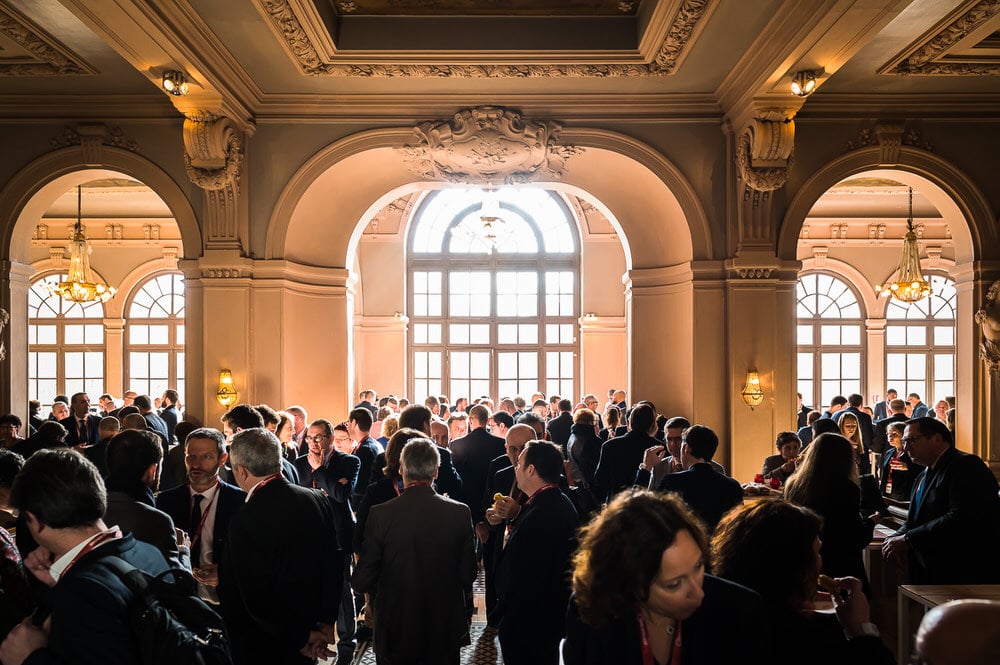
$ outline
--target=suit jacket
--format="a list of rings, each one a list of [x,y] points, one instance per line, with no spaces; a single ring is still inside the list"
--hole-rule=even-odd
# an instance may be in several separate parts
[[[180,554],[177,544],[173,521],[169,515],[147,503],[135,499],[127,493],[122,491],[109,490],[107,494],[107,508],[104,517],[105,523],[110,526],[118,526],[125,532],[133,534],[137,540],[150,544],[159,550],[171,568],[191,569],[191,562],[189,556]]]
[[[552,442],[558,444],[562,449],[565,457],[567,450],[568,442],[570,435],[570,431],[573,424],[573,418],[571,413],[564,411],[547,423],[546,429]]]
[[[378,480],[370,484],[361,503],[357,508],[356,515],[357,522],[354,529],[353,550],[356,554],[360,555],[362,549],[367,520],[371,510],[375,506],[386,502],[402,494],[402,479],[398,476],[391,478],[382,475]]]
[[[659,491],[672,491],[678,493],[682,498],[705,523],[711,533],[724,514],[734,507],[743,503],[743,491],[739,482],[714,470],[709,463],[698,462],[684,471],[665,475],[659,487]]]
[[[214,563],[221,562],[227,545],[230,520],[244,506],[246,495],[240,488],[220,480],[216,501],[212,543],[212,558]],[[192,535],[198,525],[190,523],[192,506],[189,484],[185,484],[158,493],[156,501],[157,508],[168,514],[173,520],[175,526]]]
[[[299,654],[317,623],[334,624],[342,593],[344,562],[336,541],[333,510],[320,491],[298,487],[279,477],[257,488],[246,505],[230,519],[228,545],[219,568],[219,594],[222,612],[233,648],[234,662],[246,665],[309,664],[314,662]]]
[[[777,454],[766,457],[763,463],[761,472],[765,479],[776,478],[783,483],[794,473],[794,469],[791,473],[787,473],[780,468],[784,465],[785,461],[781,454]]]
[[[441,459],[438,472],[438,476],[434,484],[438,492],[449,496],[457,500],[462,491],[463,481],[454,464],[451,451],[449,449],[438,446],[438,451]]]
[[[109,557],[117,557],[154,576],[169,569],[158,549],[127,534],[122,538],[100,546],[81,557],[44,596],[42,605],[34,616],[40,625],[45,616],[52,617],[47,647],[32,652],[24,662],[28,665],[53,665],[69,663],[81,665],[139,665],[136,642],[128,621],[128,606],[134,596],[115,572],[102,562]]]
[[[332,448],[325,464],[313,470],[308,461],[308,454],[296,459],[295,464],[300,480],[299,484],[304,487],[311,487],[322,490],[328,498],[334,513],[338,545],[344,553],[352,551],[355,526],[356,522],[352,506],[351,498],[354,493],[361,464],[359,458]],[[347,478],[346,484],[338,481],[343,478]]]
[[[81,443],[78,428],[77,419],[72,415],[59,421],[60,424],[67,430],[67,434],[63,442],[65,446],[72,447]],[[101,417],[89,413],[86,417],[87,427],[87,443],[94,444],[100,440],[99,427]]]
[[[930,407],[929,407],[921,401],[912,408],[911,418],[917,418],[926,416],[930,415]]]
[[[863,447],[866,453],[872,449],[872,444],[874,433],[874,428],[871,417],[866,413],[854,407],[848,407],[836,413],[833,417],[839,424],[844,414],[851,413],[857,417],[859,424],[859,430],[861,435]]]
[[[595,486],[596,470],[600,458],[602,443],[592,425],[582,425],[574,424],[571,429],[567,448],[571,471],[574,482],[588,488]]]
[[[599,501],[609,500],[620,491],[632,486],[638,466],[643,460],[645,449],[663,443],[641,432],[630,431],[623,436],[610,439],[602,445],[600,458],[595,476],[598,487],[595,493]]]
[[[489,434],[484,426],[473,430],[463,437],[459,437],[449,444],[455,466],[461,476],[463,486],[458,499],[468,506],[472,515],[473,522],[477,523],[484,520],[484,511],[481,504],[490,464],[497,457],[505,454],[506,449],[504,439]]]
[[[360,466],[352,494],[353,505],[359,505],[369,484],[375,479],[374,473],[375,469],[375,460],[383,451],[377,442],[372,437],[368,436],[359,442],[353,454],[360,462]]]
[[[895,422],[906,422],[908,419],[904,413],[899,413],[880,420],[874,425],[874,433],[872,441],[872,450],[879,453],[885,453],[889,446],[887,431],[889,425]]]
[[[171,433],[169,432],[167,424],[161,416],[154,411],[142,415],[149,426],[150,429],[161,434],[168,447],[172,440]]]
[[[935,466],[925,469],[914,486],[906,524],[896,533],[905,533],[909,544],[910,582],[916,584],[994,584],[1000,582],[1000,569],[996,564],[997,553],[1000,548],[1000,502],[997,479],[979,457],[950,448],[941,455]],[[926,484],[919,506],[914,502],[922,484]]]
[[[180,415],[175,405],[173,404],[162,409],[159,414],[160,417],[164,422],[166,426],[167,439],[170,444],[174,444],[174,430],[180,419]]]
[[[873,408],[873,423],[877,424],[880,421],[888,417],[889,409],[887,400],[883,400],[876,403]]]
[[[570,594],[568,573],[572,554],[576,546],[577,513],[570,500],[556,487],[536,493],[514,522],[506,545],[500,553],[495,570],[497,605],[491,620],[499,623],[500,637],[506,660],[509,653],[522,653],[538,648],[540,653],[550,648],[555,655],[559,641],[565,634],[565,610]]]
[[[377,655],[392,661],[402,658],[430,663],[449,661],[468,638],[468,626],[464,590],[474,582],[477,569],[474,546],[474,535],[470,512],[464,504],[436,494],[432,488],[418,485],[407,488],[401,496],[372,507],[366,526],[362,550],[351,584],[357,592],[373,593],[377,619],[374,630],[374,642]]]
[[[680,665],[721,664],[770,665],[774,660],[768,609],[758,594],[750,589],[710,575],[705,575],[703,584],[704,598],[700,607],[681,624],[683,645]],[[567,635],[562,654],[565,665],[605,665],[609,663],[624,665],[642,665],[641,637],[634,611],[600,628],[589,626],[580,619],[574,598],[567,613]],[[725,637],[720,635],[720,626],[725,626]]]

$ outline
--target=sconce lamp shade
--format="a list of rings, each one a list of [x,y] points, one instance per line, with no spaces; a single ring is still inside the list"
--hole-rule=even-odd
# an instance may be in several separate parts
[[[237,402],[238,398],[238,393],[234,385],[232,374],[229,369],[221,369],[219,376],[219,387],[217,393],[217,399],[222,406],[228,408]]]
[[[741,393],[743,401],[753,410],[755,406],[759,406],[763,401],[763,392],[761,388],[759,376],[757,370],[748,370],[746,383]]]
[[[808,70],[795,72],[790,86],[792,94],[801,97],[805,97],[810,95],[815,90],[817,81],[815,72]]]

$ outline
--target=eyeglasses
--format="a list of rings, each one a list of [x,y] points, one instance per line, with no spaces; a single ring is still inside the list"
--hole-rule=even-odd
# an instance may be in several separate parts
[[[311,441],[317,443],[321,443],[327,440],[329,437],[326,435],[316,434],[318,435],[308,436],[305,437],[307,441]]]

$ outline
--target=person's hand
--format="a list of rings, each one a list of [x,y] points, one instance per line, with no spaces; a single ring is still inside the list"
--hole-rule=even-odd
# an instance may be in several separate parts
[[[489,540],[490,534],[487,525],[483,522],[478,522],[475,526],[475,532],[476,536],[481,543],[485,543]]]
[[[797,466],[797,458],[787,461],[779,468],[786,473],[793,473]]]
[[[897,565],[902,566],[907,562],[907,556],[910,546],[904,535],[892,536],[883,541],[882,554],[884,559],[894,561]]]
[[[327,631],[321,627],[319,630],[311,630],[306,644],[300,649],[300,653],[307,658],[314,659],[321,659],[329,658],[335,655],[329,648],[329,642],[327,638]]]
[[[520,513],[521,507],[517,501],[510,497],[505,496],[495,502],[496,511],[505,521],[512,521]]]
[[[848,637],[863,635],[862,624],[870,622],[870,606],[867,598],[863,592],[862,584],[859,579],[852,577],[835,578],[836,588],[831,594],[837,616]]]
[[[0,661],[5,665],[21,665],[33,651],[47,647],[48,633],[33,623],[31,617],[27,617],[21,623],[14,627],[0,646]]]
[[[53,561],[53,556],[48,550],[43,547],[38,547],[27,556],[24,560],[24,567],[30,571],[38,580],[47,586],[51,587],[55,585],[56,581],[52,576],[50,572],[51,565]]]
[[[190,551],[191,544],[191,540],[189,536],[186,532],[179,528],[175,528],[175,535],[178,548],[188,548]]]
[[[208,564],[202,567],[193,568],[192,574],[198,582],[207,586],[214,587],[218,585],[218,564]]]
[[[503,523],[504,520],[502,516],[500,516],[497,510],[492,507],[486,510],[485,516],[488,523],[493,526],[498,526]]]
[[[346,485],[350,482],[348,478],[341,478],[337,480],[338,483],[342,485]]]
[[[667,450],[666,446],[661,444],[662,445],[651,446],[645,450],[643,463],[649,471],[656,465],[665,458]]]

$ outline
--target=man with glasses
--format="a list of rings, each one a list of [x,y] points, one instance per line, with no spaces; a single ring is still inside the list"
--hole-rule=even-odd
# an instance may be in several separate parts
[[[927,467],[914,484],[906,523],[883,544],[883,557],[909,566],[909,584],[988,584],[1000,582],[1000,568],[996,564],[1000,542],[1000,502],[997,479],[979,457],[956,449],[951,433],[945,425],[930,416],[909,420],[902,439],[903,449],[916,463]]]
[[[218,581],[217,569],[226,545],[230,519],[245,503],[245,493],[239,488],[223,481],[218,476],[227,459],[225,435],[214,428],[200,428],[191,432],[182,444],[185,451],[184,460],[188,483],[160,492],[156,499],[156,507],[171,516],[176,527],[187,533],[191,540],[191,562],[194,575],[199,582],[198,593],[202,599],[212,603],[219,603],[216,588]]]

